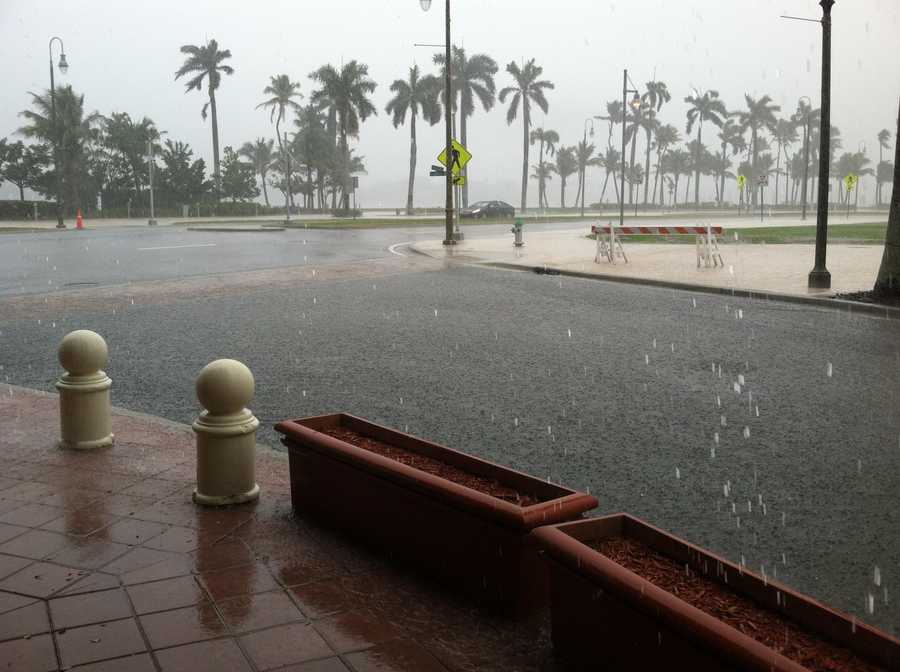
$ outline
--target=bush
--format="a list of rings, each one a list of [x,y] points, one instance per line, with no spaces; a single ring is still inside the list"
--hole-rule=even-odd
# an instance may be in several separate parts
[[[331,213],[333,217],[343,218],[354,217],[358,217],[362,216],[362,211],[358,209],[348,208],[346,209],[341,208],[332,210]]]
[[[49,218],[55,216],[55,203],[50,201],[40,201],[0,200],[0,220],[29,220],[34,219],[34,210],[35,204],[37,204],[38,214],[38,218]]]

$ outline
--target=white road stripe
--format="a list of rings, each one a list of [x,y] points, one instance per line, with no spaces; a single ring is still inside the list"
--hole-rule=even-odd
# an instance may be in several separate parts
[[[209,243],[205,244],[190,244],[186,245],[166,246],[152,247],[138,248],[139,251],[160,250],[192,248],[207,247],[216,246],[216,243]]]
[[[415,241],[407,241],[405,242],[397,243],[388,247],[388,251],[396,255],[405,257],[409,255],[407,255],[400,252],[395,249],[395,248],[408,245]]]

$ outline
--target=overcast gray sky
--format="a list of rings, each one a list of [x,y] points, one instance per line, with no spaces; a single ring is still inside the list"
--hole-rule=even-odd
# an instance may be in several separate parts
[[[47,43],[53,34],[63,38],[70,67],[63,80],[85,95],[86,108],[105,114],[115,111],[150,117],[173,138],[186,141],[211,164],[210,128],[199,116],[205,96],[195,91],[188,94],[172,76],[182,61],[179,46],[213,38],[232,51],[235,74],[225,79],[217,95],[221,144],[237,146],[258,136],[275,136],[267,113],[254,109],[271,74],[286,73],[300,82],[307,97],[313,86],[306,75],[322,64],[355,58],[367,64],[378,86],[373,97],[380,114],[363,124],[356,150],[365,157],[369,174],[361,179],[361,205],[395,207],[405,203],[409,145],[408,126],[395,130],[384,110],[392,80],[403,77],[414,62],[429,71],[433,49],[412,46],[414,42],[443,42],[443,2],[436,0],[429,13],[421,10],[417,0],[246,1],[216,0],[98,1],[2,0],[0,7],[0,60],[4,92],[0,102],[0,137],[13,134],[23,123],[18,113],[30,103],[28,93],[49,87]],[[499,63],[498,89],[510,83],[504,64],[534,57],[557,89],[548,93],[550,108],[545,120],[539,112],[535,124],[558,130],[565,145],[580,141],[586,118],[603,112],[606,101],[620,97],[623,66],[640,87],[654,75],[667,83],[674,98],[659,117],[685,131],[684,99],[692,87],[718,89],[729,110],[743,106],[743,94],[769,94],[789,114],[802,94],[819,104],[821,26],[779,18],[784,13],[817,18],[822,14],[816,0],[609,0],[541,2],[534,0],[453,0],[453,42],[493,57]],[[834,8],[832,122],[841,128],[845,150],[854,151],[863,140],[872,159],[877,162],[876,132],[883,127],[895,131],[900,74],[900,0],[838,0]],[[517,205],[521,165],[521,118],[507,127],[503,105],[487,114],[479,110],[469,124],[471,198],[501,198]],[[441,200],[441,183],[426,172],[443,143],[441,127],[420,127],[416,204],[437,205]],[[588,200],[598,198],[602,181],[599,170],[589,177]],[[606,127],[598,121],[596,144],[605,144]],[[558,179],[550,185],[551,204],[558,203]],[[537,201],[533,182],[529,188],[529,202]],[[863,199],[875,188],[863,184]],[[8,198],[13,193],[7,184],[1,191]]]

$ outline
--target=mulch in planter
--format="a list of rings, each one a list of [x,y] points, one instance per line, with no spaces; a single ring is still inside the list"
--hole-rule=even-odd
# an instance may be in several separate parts
[[[707,613],[814,672],[878,672],[883,669],[862,659],[849,650],[808,632],[793,622],[745,597],[729,590],[726,586],[693,571],[663,555],[637,540],[629,538],[615,537],[589,542],[590,546],[615,562],[640,576],[649,582]]]
[[[436,459],[367,437],[343,427],[334,427],[319,430],[330,436],[420,470],[519,506],[525,507],[539,503],[544,500],[503,484],[495,480],[465,471]]]

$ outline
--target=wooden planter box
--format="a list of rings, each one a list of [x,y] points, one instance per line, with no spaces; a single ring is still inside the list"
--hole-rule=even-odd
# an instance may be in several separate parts
[[[546,602],[548,594],[546,570],[530,532],[538,526],[580,518],[584,512],[598,506],[595,497],[552,484],[523,473],[343,413],[282,422],[275,426],[289,452],[292,502],[296,511],[315,516],[381,548],[393,557],[468,594],[478,602],[508,612],[520,613]],[[320,431],[338,427],[431,458],[478,476],[486,477],[541,500],[524,508],[343,441]]]
[[[802,672],[809,669],[623,567],[589,545],[601,540],[619,537],[635,540],[684,567],[773,612],[788,619],[805,632],[850,650],[865,662],[861,669],[900,671],[900,641],[776,582],[768,580],[625,513],[541,528],[534,533],[550,568],[553,647],[559,656],[574,670],[659,670],[670,669],[732,671],[737,670]],[[860,669],[859,664],[844,669]]]

